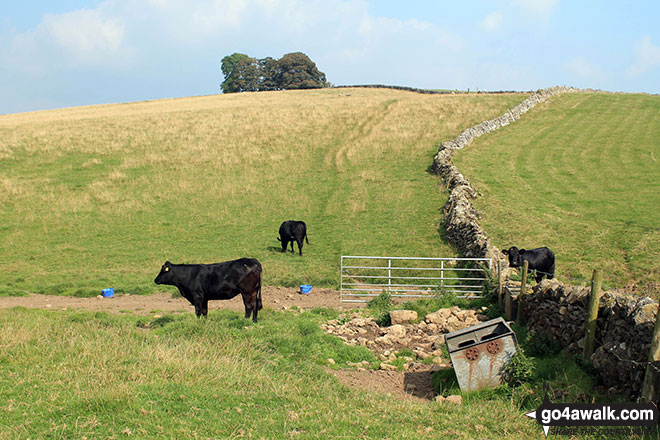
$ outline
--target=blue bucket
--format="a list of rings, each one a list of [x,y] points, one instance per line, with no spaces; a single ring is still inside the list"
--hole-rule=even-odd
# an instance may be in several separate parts
[[[308,285],[304,284],[299,286],[300,288],[300,292],[303,294],[309,294],[312,288],[312,285]]]
[[[102,289],[102,296],[106,298],[109,298],[114,296],[114,288],[105,288],[107,289]]]

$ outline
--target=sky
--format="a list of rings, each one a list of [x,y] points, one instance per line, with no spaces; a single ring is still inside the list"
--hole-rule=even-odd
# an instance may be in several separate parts
[[[278,58],[287,53],[300,51],[308,55],[334,85],[381,84],[440,89],[479,90],[533,90],[558,85],[626,92],[660,93],[660,0],[615,1],[607,0],[406,0],[62,0],[5,1],[0,11],[0,114],[85,105],[137,101],[220,93],[222,57],[238,52],[257,58]]]

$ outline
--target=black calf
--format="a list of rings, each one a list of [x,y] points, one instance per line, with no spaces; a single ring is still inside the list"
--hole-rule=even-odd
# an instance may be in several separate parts
[[[509,265],[513,268],[522,267],[525,260],[528,261],[528,269],[536,271],[536,280],[538,284],[546,275],[548,280],[554,278],[555,264],[555,257],[553,252],[547,247],[536,248],[531,250],[519,249],[514,246],[506,250],[502,250],[503,254],[508,255]]]

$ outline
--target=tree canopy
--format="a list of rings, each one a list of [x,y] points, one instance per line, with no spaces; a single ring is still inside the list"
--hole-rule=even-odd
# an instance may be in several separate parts
[[[227,93],[232,91],[236,91],[237,86],[238,85],[234,84],[236,77],[232,77],[232,74],[243,61],[250,59],[248,55],[239,53],[235,53],[224,57],[221,62],[221,69],[224,76],[226,80],[222,83],[221,87],[223,92]]]
[[[308,56],[301,52],[288,53],[278,60],[268,57],[261,59],[252,58],[245,54],[234,53],[223,58],[221,64],[221,69],[225,79],[221,86],[223,93],[275,90],[320,88],[327,86],[325,73],[319,71],[315,64]]]

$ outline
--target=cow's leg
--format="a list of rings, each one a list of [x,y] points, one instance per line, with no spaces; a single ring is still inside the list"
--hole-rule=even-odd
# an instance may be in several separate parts
[[[547,279],[552,279],[554,278],[555,264],[553,263],[551,267],[547,270]]]
[[[257,317],[258,309],[255,304],[255,306],[252,312],[252,320],[255,324],[257,321]],[[256,304],[256,299],[255,301]],[[255,297],[256,298],[256,294]]]
[[[299,251],[299,255],[302,256],[302,252],[303,240],[302,238],[297,238],[296,240],[298,245]]]
[[[285,253],[287,249],[288,243],[287,239],[281,238],[282,253]]]
[[[294,239],[291,239],[290,243],[291,245],[291,251],[292,253],[296,252],[294,250]]]
[[[253,303],[251,299],[251,295],[241,292],[245,310],[245,316],[243,316],[247,319],[249,318],[253,311]]]
[[[250,304],[251,302],[252,314],[252,320],[255,324],[257,321],[257,315],[259,308],[259,298],[260,286],[259,288],[254,290],[249,296]]]
[[[536,280],[537,284],[541,282],[544,276],[544,272],[543,274],[540,270],[537,270],[536,273]]]
[[[203,296],[201,294],[199,295],[195,295],[193,305],[194,303],[195,309],[195,313],[198,318],[202,316],[207,316],[208,306],[208,301],[202,300]]]
[[[259,284],[256,288],[254,296],[253,322],[257,323],[257,314],[259,310],[263,308],[262,300],[261,295],[261,280],[259,280]]]

